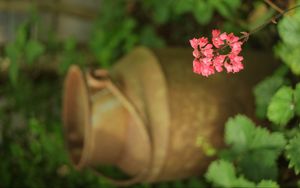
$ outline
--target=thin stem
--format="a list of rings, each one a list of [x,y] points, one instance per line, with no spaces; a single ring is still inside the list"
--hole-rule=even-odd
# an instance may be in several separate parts
[[[270,0],[264,0],[267,4],[280,13],[283,13],[285,11],[279,7]]]
[[[241,37],[239,38],[242,39],[248,39],[249,36],[254,33],[262,29],[266,26],[270,24],[271,23],[272,23],[276,22],[276,20],[283,16],[285,14],[292,10],[293,10],[300,7],[300,3],[299,5],[297,5],[288,9],[287,9],[281,13],[276,15],[277,16],[274,16],[268,21],[257,27],[250,31],[246,34],[245,34]]]

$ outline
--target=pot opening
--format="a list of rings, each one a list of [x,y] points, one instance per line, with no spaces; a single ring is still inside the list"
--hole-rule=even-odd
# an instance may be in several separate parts
[[[83,154],[86,147],[87,131],[89,120],[88,122],[89,112],[89,107],[88,94],[84,80],[81,71],[78,67],[72,67],[69,72],[66,79],[65,87],[63,117],[65,132],[65,138],[70,157],[73,163],[77,166],[81,164],[83,159]]]

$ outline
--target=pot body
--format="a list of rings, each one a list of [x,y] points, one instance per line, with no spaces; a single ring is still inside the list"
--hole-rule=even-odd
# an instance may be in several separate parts
[[[245,54],[245,70],[238,74],[217,74],[208,78],[197,75],[192,72],[192,56],[189,49],[166,49],[158,51],[152,51],[146,48],[141,47],[136,49],[116,63],[109,73],[111,79],[90,79],[81,73],[76,75],[82,78],[82,87],[85,92],[85,96],[74,96],[68,86],[73,84],[75,88],[79,88],[75,81],[69,82],[71,72],[66,79],[66,86],[64,102],[64,116],[67,142],[69,143],[68,132],[75,123],[77,127],[82,126],[89,127],[83,135],[88,135],[82,150],[82,159],[86,155],[86,160],[79,166],[95,166],[99,164],[113,164],[134,178],[126,182],[129,184],[141,181],[151,182],[178,179],[201,174],[205,170],[212,158],[207,153],[203,144],[197,144],[197,139],[215,149],[223,147],[223,133],[225,121],[231,116],[240,113],[253,117],[254,112],[252,88],[259,80],[272,71],[273,63],[268,57],[260,53]],[[81,119],[72,115],[71,109],[76,108],[76,102],[78,97],[86,101],[85,107],[89,111],[81,114],[88,114],[84,123],[72,119]],[[101,85],[97,87],[92,88],[94,82]],[[269,60],[265,62],[261,62],[265,59]]]

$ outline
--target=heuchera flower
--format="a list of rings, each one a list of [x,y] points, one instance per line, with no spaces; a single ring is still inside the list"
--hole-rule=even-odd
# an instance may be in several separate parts
[[[234,73],[238,72],[244,68],[242,63],[243,57],[238,55],[242,49],[243,42],[241,42],[239,37],[236,36],[232,33],[228,34],[225,32],[221,34],[220,30],[214,29],[216,30],[212,30],[212,44],[208,42],[208,38],[204,37],[198,38],[194,38],[189,41],[193,49],[193,54],[194,58],[193,65],[193,71],[198,74],[208,77],[216,72],[222,72],[225,68],[228,73]],[[222,50],[226,49],[227,47],[230,48],[230,52],[227,54],[222,54]]]

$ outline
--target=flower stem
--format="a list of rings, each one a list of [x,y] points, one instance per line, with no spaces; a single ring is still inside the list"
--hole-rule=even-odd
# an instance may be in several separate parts
[[[285,11],[279,7],[274,3],[270,0],[264,0],[268,5],[280,13],[283,13]]]
[[[246,41],[249,37],[249,36],[258,31],[262,29],[268,25],[272,23],[276,23],[277,20],[285,14],[297,8],[300,8],[300,4],[285,10],[281,13],[274,16],[268,21],[260,25],[247,33],[243,33],[243,36],[239,38],[242,39],[246,39]]]

